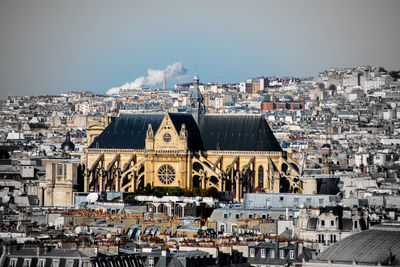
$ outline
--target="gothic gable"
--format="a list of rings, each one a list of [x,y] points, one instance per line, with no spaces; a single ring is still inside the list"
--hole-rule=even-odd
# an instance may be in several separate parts
[[[166,113],[162,121],[155,134],[154,139],[155,140],[154,145],[154,149],[157,150],[177,150],[178,148],[179,136],[178,132],[173,123],[169,114],[170,113]]]

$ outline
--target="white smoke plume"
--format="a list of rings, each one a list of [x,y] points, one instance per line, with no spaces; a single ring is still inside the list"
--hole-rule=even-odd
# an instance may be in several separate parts
[[[187,79],[187,69],[182,66],[184,65],[180,62],[176,62],[171,65],[169,65],[163,70],[147,69],[147,77],[137,77],[134,81],[125,83],[121,86],[109,89],[106,93],[108,95],[119,94],[121,89],[136,89],[145,86],[153,86],[163,81],[163,77],[165,76],[167,80],[172,80],[179,81]]]

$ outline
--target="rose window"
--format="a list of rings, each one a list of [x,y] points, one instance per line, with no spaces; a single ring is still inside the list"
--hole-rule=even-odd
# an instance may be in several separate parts
[[[163,136],[163,140],[167,143],[171,141],[171,135],[169,133],[165,133]]]
[[[172,166],[168,165],[163,165],[159,168],[158,173],[158,177],[160,181],[164,184],[171,184],[175,179],[176,175],[175,171]]]

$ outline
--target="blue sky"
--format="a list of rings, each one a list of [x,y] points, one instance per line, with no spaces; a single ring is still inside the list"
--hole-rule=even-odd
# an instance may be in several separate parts
[[[237,1],[233,0],[209,1],[157,1],[153,0],[139,1],[72,0],[68,1],[33,0],[19,1],[1,0],[0,8],[0,99],[12,95],[28,95],[57,94],[73,90],[91,90],[104,94],[109,88],[121,85],[147,73],[148,69],[162,69],[175,62],[181,62],[187,70],[190,78],[198,70],[201,81],[239,82],[249,77],[262,75],[295,76],[303,77],[313,75],[330,67],[342,67],[364,65],[377,65],[392,69],[400,69],[400,15],[400,1],[339,0],[297,1],[280,0],[276,1]]]

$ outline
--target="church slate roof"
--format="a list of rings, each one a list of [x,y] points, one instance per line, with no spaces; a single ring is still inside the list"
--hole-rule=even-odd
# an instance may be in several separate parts
[[[254,151],[282,151],[281,147],[272,132],[265,118],[261,115],[228,115],[206,114],[201,120],[199,124],[202,138],[204,143],[205,150],[231,150]]]
[[[189,150],[193,151],[202,150],[230,150],[253,151],[283,151],[272,132],[267,122],[262,115],[228,115],[204,114],[198,126],[190,113],[169,113],[172,121],[178,133],[180,132],[182,124],[185,124],[188,134],[188,142]],[[140,149],[144,149],[145,145],[146,131],[150,122],[155,134],[166,114],[158,113],[155,114],[122,114],[118,117],[114,118],[110,124],[94,141],[88,148]]]
[[[127,149],[145,149],[146,131],[150,122],[152,125],[153,131],[157,130],[162,121],[164,114],[160,113],[158,114],[122,114],[118,117],[115,117],[102,133],[97,137],[89,147],[90,148],[104,148]]]
[[[170,117],[173,123],[175,128],[179,134],[183,123],[184,124],[185,124],[186,129],[188,132],[188,146],[190,151],[193,151],[204,150],[204,147],[202,137],[200,133],[200,131],[192,115],[191,114],[183,113],[169,113]]]

